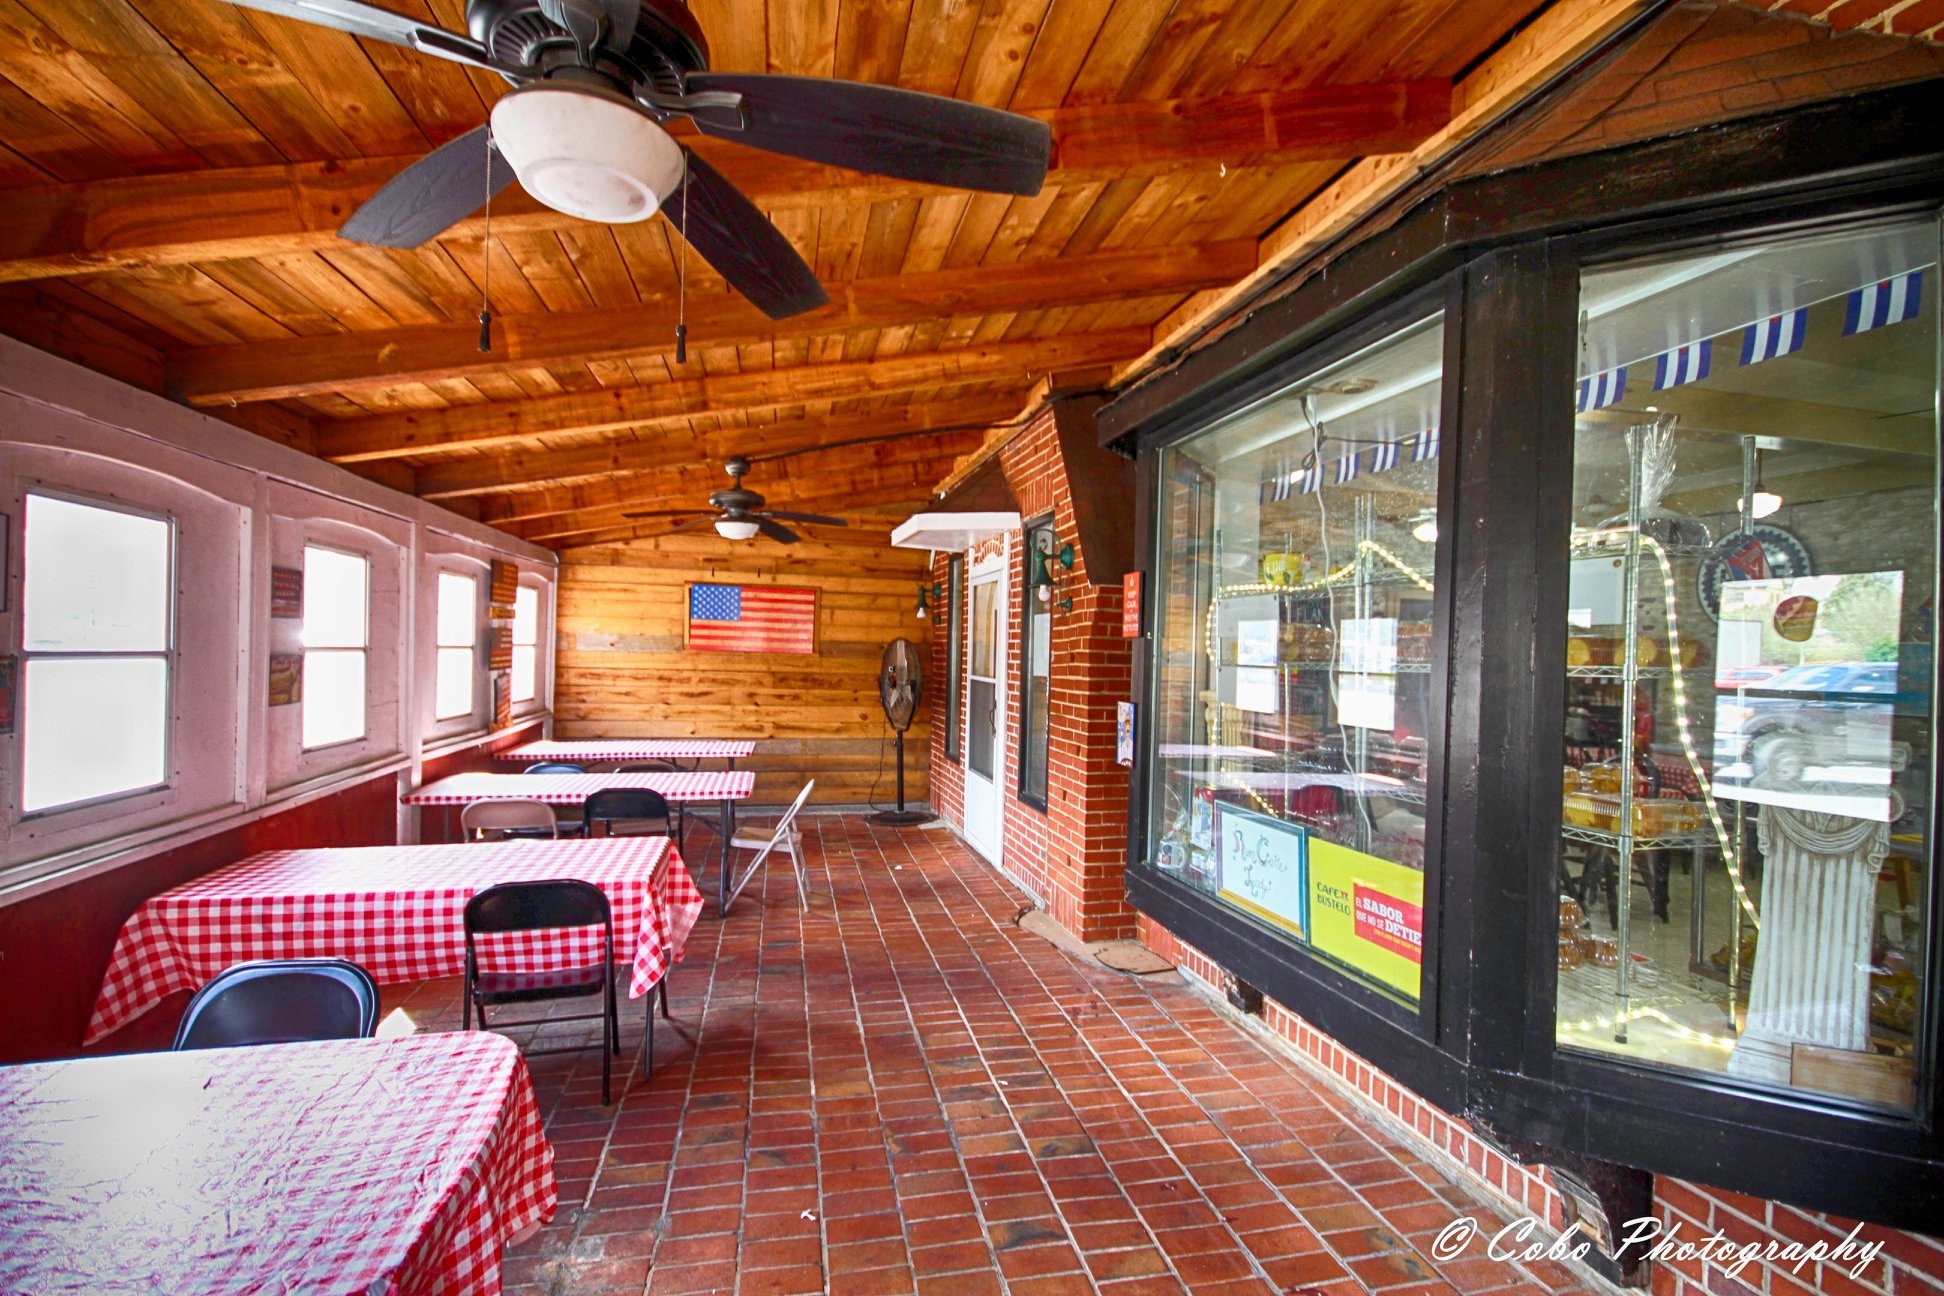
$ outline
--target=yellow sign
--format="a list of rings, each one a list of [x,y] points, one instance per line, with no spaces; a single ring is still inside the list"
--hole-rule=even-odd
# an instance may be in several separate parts
[[[1308,842],[1310,946],[1381,984],[1402,992],[1415,1001],[1420,993],[1423,935],[1423,875],[1416,870],[1313,837]]]

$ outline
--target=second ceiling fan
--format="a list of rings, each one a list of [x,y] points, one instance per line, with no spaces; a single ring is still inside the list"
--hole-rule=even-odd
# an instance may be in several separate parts
[[[469,215],[516,178],[537,201],[567,214],[609,224],[645,220],[660,210],[723,279],[772,318],[785,318],[826,304],[826,292],[786,238],[732,183],[663,128],[683,116],[703,134],[810,161],[925,183],[1030,196],[1039,192],[1050,159],[1051,129],[1040,120],[895,87],[806,77],[710,72],[707,40],[682,0],[466,0],[467,37],[355,0],[230,0],[247,7],[386,42],[500,74],[517,87],[494,104],[490,123],[451,141],[404,170],[357,210],[338,232],[347,239],[388,247],[418,247]]]
[[[735,483],[732,487],[709,495],[709,504],[716,512],[710,513],[695,508],[630,512],[622,514],[628,519],[681,517],[691,519],[672,528],[669,534],[697,530],[709,525],[726,540],[749,540],[760,534],[781,543],[792,544],[799,540],[797,533],[783,523],[787,521],[824,526],[843,527],[849,525],[844,519],[811,513],[767,509],[764,495],[742,486],[742,478],[751,469],[748,459],[738,456],[727,459],[723,465]]]

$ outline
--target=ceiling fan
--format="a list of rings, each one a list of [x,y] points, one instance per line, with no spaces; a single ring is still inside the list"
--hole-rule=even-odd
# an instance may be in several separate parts
[[[707,39],[682,0],[466,0],[467,37],[354,0],[230,0],[242,6],[386,42],[500,74],[517,87],[494,104],[490,121],[406,168],[354,213],[338,231],[346,239],[388,247],[417,247],[467,216],[515,178],[538,202],[570,215],[612,224],[646,220],[661,209],[694,248],[727,282],[772,318],[785,318],[826,304],[826,293],[790,243],[745,195],[663,129],[674,117],[687,117],[701,133],[792,157],[920,182],[1030,196],[1039,192],[1050,158],[1050,128],[1038,120],[934,95],[878,85],[794,76],[710,72]]]
[[[624,513],[624,517],[632,519],[647,518],[686,517],[692,519],[673,528],[669,534],[695,530],[710,525],[725,539],[748,540],[760,533],[781,543],[792,544],[798,541],[798,534],[780,520],[827,526],[848,526],[843,519],[818,514],[767,509],[765,496],[741,486],[741,478],[751,469],[748,459],[738,456],[725,460],[725,468],[736,484],[730,488],[710,494],[708,504],[718,512],[711,514],[693,508]]]

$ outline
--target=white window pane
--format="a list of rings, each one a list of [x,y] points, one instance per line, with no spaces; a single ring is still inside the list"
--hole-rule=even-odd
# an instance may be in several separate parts
[[[438,582],[438,619],[437,642],[440,647],[470,646],[475,643],[478,625],[476,582],[470,577],[441,573]]]
[[[23,646],[28,651],[147,652],[168,648],[171,526],[164,520],[29,493],[25,508]]]
[[[303,745],[306,749],[363,738],[365,731],[366,656],[363,651],[310,651],[305,654],[302,689]]]
[[[25,664],[22,809],[30,812],[162,784],[166,775],[167,666],[162,658],[31,659]]]
[[[537,643],[538,625],[538,590],[530,586],[521,586],[516,593],[515,608],[512,630],[514,643],[530,645]]]
[[[304,552],[303,641],[306,648],[363,648],[367,645],[368,563],[364,557],[308,546]]]
[[[517,703],[531,700],[535,697],[536,683],[536,651],[535,647],[516,644],[512,651],[511,676],[511,701]]]
[[[474,651],[470,648],[442,648],[438,649],[435,688],[435,719],[446,719],[470,714],[473,710],[472,679]]]

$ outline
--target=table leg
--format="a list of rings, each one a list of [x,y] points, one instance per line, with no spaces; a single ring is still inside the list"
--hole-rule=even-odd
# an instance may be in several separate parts
[[[731,878],[730,842],[734,832],[734,800],[726,797],[721,803],[721,809],[719,826],[721,834],[719,845],[720,864],[719,873],[718,917],[726,916],[729,901]]]

